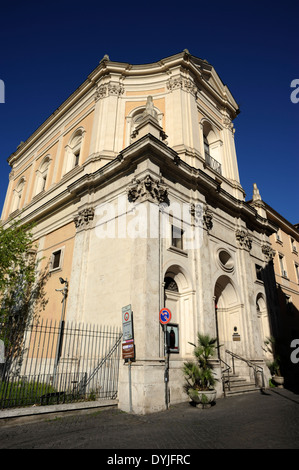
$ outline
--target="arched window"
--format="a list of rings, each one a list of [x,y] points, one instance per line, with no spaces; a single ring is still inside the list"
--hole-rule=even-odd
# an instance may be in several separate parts
[[[210,156],[210,152],[209,143],[207,139],[206,135],[204,135],[204,148],[205,156],[206,158]]]
[[[84,133],[83,129],[78,129],[72,136],[70,140],[68,145],[66,146],[66,150],[64,170],[64,174],[68,172],[77,166],[80,165],[82,154],[83,139]]]
[[[36,189],[35,193],[36,195],[40,193],[46,189],[46,185],[49,171],[50,161],[51,161],[49,156],[48,156],[43,159],[43,160],[38,170],[37,171],[37,178]]]
[[[219,137],[219,133],[210,122],[204,121],[202,124],[202,136],[203,140],[204,156],[206,164],[214,170],[221,174],[222,174],[222,142]]]
[[[175,292],[179,292],[178,287],[176,282],[173,278],[169,277],[165,277],[164,281],[165,285],[164,284],[164,289],[169,290]]]
[[[130,144],[134,138],[135,136],[136,129],[143,118],[143,114],[146,108],[146,105],[138,107],[132,110],[128,116],[126,116],[126,120],[127,124],[126,129],[126,139],[125,144],[126,146]],[[159,109],[154,106],[153,108],[157,118],[159,124],[163,129],[163,114]]]
[[[15,189],[13,194],[12,211],[13,212],[21,208],[21,200],[25,184],[25,179],[23,176],[18,183]]]

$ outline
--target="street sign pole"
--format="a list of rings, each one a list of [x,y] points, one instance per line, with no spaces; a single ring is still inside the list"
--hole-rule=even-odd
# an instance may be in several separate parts
[[[165,364],[164,376],[165,386],[165,400],[166,408],[168,411],[169,407],[169,396],[168,389],[169,369],[169,357],[167,345],[167,333],[166,326],[164,323],[164,344]]]
[[[167,331],[166,327],[167,323],[171,320],[171,313],[169,309],[165,308],[164,308],[160,310],[159,315],[160,322],[163,326],[164,334],[164,344],[165,366],[164,374],[165,390],[165,399],[166,409],[170,408],[169,407],[169,390],[168,386],[169,376],[169,354],[167,344]]]
[[[132,384],[131,369],[132,359],[135,359],[134,339],[133,322],[131,305],[128,305],[122,308],[122,313],[123,335],[123,359],[128,360],[128,374],[129,396],[129,412],[132,413]]]
[[[129,384],[129,412],[132,413],[132,392],[131,375],[131,361],[129,358],[128,367]]]

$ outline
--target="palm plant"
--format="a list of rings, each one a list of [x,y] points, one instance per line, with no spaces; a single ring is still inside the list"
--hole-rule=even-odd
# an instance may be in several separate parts
[[[213,367],[210,360],[215,354],[217,343],[217,338],[213,338],[208,335],[204,335],[198,332],[197,337],[197,345],[190,343],[188,343],[194,346],[194,355],[197,361],[188,361],[184,363],[183,370],[186,379],[185,390],[188,394],[192,393],[192,390],[207,391],[212,389],[216,382],[213,370]]]

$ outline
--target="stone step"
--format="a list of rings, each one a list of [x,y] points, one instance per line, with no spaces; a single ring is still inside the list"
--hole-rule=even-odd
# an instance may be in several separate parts
[[[233,396],[247,393],[251,393],[256,392],[260,390],[255,384],[255,382],[251,381],[248,377],[240,376],[237,374],[232,374],[228,375],[224,375],[224,379],[225,391],[226,396]]]
[[[240,395],[242,394],[255,393],[260,391],[260,388],[258,388],[254,386],[255,387],[247,387],[241,388],[243,387],[238,388],[234,388],[230,390],[226,390],[225,393],[226,397]]]

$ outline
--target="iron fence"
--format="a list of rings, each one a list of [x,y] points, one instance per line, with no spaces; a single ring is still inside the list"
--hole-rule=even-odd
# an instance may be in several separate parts
[[[112,399],[117,396],[118,388],[118,377],[122,334],[118,328],[109,326],[88,325],[80,323],[40,320],[29,323],[25,323],[22,319],[10,318],[0,324],[0,340],[4,346],[4,357],[0,366],[0,408],[72,402],[76,401],[100,399]]]

